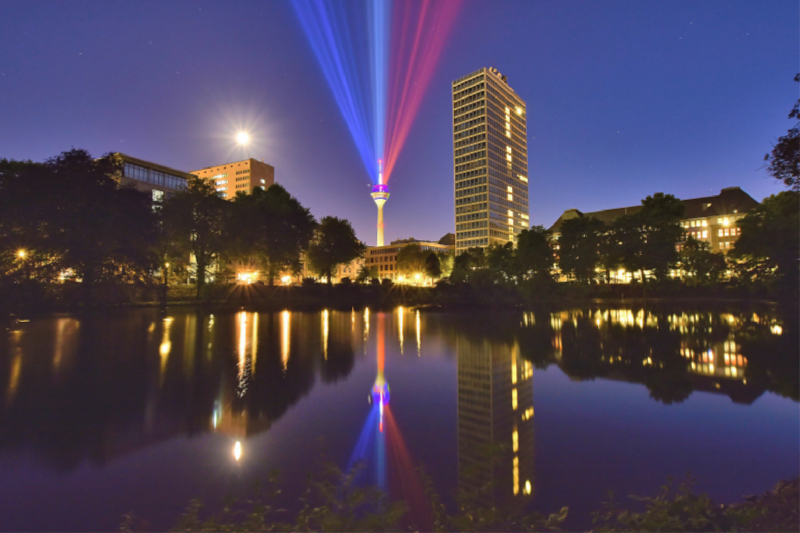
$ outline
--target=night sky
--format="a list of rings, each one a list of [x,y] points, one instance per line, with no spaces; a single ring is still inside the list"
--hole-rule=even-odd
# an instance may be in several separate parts
[[[663,191],[684,198],[717,194],[722,187],[739,186],[758,200],[782,188],[765,174],[763,156],[792,123],[786,117],[799,93],[792,79],[800,69],[798,1],[604,1],[465,0],[390,181],[391,197],[386,206],[386,240],[407,237],[437,239],[454,228],[450,81],[485,66],[494,66],[507,75],[510,86],[528,103],[531,223],[549,226],[569,207],[587,211],[638,204],[646,195]],[[0,157],[40,161],[75,146],[96,155],[116,151],[186,171],[236,160],[248,156],[232,142],[237,129],[248,129],[255,138],[248,154],[275,166],[277,179],[319,218],[330,214],[350,219],[360,239],[374,245],[376,208],[369,195],[370,180],[291,4],[277,1],[23,1],[2,0],[0,7]]]

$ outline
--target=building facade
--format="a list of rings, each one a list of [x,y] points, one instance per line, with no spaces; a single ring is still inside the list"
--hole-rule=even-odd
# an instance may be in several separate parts
[[[759,202],[738,187],[723,188],[719,195],[692,199],[681,200],[685,207],[684,216],[680,223],[686,237],[691,236],[698,240],[710,244],[710,251],[727,253],[739,237],[741,231],[737,226],[737,221],[742,218],[751,210],[758,206]],[[583,213],[576,209],[567,209],[549,229],[556,241],[560,235],[560,228],[565,220],[582,216],[595,218],[607,224],[626,214],[632,214],[641,210],[642,206],[635,206]]]
[[[452,242],[452,234],[446,234],[439,242],[417,240],[413,238],[392,241],[389,245],[370,247],[367,248],[364,265],[368,268],[375,267],[377,270],[379,278],[385,278],[393,280],[401,280],[401,274],[397,267],[397,254],[403,248],[412,244],[420,246],[422,251],[432,251],[438,253],[452,253],[454,246],[449,242]]]
[[[244,160],[205,168],[193,171],[191,173],[207,181],[212,182],[219,196],[229,200],[234,198],[239,191],[249,194],[258,186],[266,190],[274,183],[274,167],[252,158]]]
[[[119,177],[121,187],[133,187],[152,196],[153,202],[159,202],[186,188],[188,180],[191,174],[173,169],[162,165],[143,160],[121,153],[115,153],[114,156],[123,161],[122,173]]]
[[[526,103],[508,86],[507,77],[493,68],[483,68],[452,82],[456,254],[460,253],[471,247],[485,247],[493,243],[503,244],[514,241],[521,230],[529,228],[527,120]]]

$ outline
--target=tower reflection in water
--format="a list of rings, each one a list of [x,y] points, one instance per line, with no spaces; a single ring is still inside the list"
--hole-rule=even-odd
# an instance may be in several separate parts
[[[534,493],[534,442],[533,365],[521,357],[518,343],[462,335],[456,339],[458,384],[458,465],[459,487],[462,496],[476,502],[501,507],[520,508],[528,502]]]
[[[410,455],[405,441],[395,420],[389,404],[390,398],[390,389],[384,374],[385,358],[386,313],[377,313],[376,344],[376,364],[377,376],[368,396],[371,408],[347,466],[347,471],[355,473],[355,481],[359,483],[373,484],[386,491],[393,497],[404,500],[408,506],[410,518],[417,527],[429,530],[432,526],[432,519],[422,484]],[[365,313],[365,335],[368,335],[369,315]],[[404,313],[402,308],[396,312]]]

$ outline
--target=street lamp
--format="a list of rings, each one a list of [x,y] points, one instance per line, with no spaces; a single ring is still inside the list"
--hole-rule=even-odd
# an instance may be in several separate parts
[[[23,249],[21,249],[17,251],[17,257],[20,259],[25,259],[27,255],[27,252]]]

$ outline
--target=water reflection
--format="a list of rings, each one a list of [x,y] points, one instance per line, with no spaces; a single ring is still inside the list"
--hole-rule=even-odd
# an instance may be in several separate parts
[[[767,390],[788,390],[791,398],[797,399],[798,380],[789,376],[796,367],[796,342],[781,339],[784,325],[779,317],[746,313],[685,313],[655,312],[642,308],[611,309],[589,308],[537,314],[527,312],[523,317],[520,336],[527,357],[541,367],[556,363],[566,374],[576,379],[604,378],[642,383],[648,386],[653,398],[666,404],[684,401],[695,390],[725,394],[738,403],[751,403]],[[763,365],[785,367],[789,372],[768,373]],[[543,340],[549,337],[550,347],[543,346]],[[755,357],[757,367],[751,369]]]
[[[458,385],[458,464],[459,486],[463,497],[499,506],[522,508],[534,491],[533,364],[521,357],[519,345],[514,339],[495,339],[480,333],[485,328],[477,324],[464,324],[463,333],[456,338]]]
[[[427,358],[398,359],[415,364],[420,388],[432,386],[425,377],[427,360],[454,353],[457,376],[457,411],[448,416],[457,416],[457,473],[463,490],[478,491],[489,480],[496,490],[482,496],[505,505],[521,505],[535,494],[533,369],[556,365],[574,380],[604,379],[645,384],[654,400],[667,404],[682,402],[697,390],[726,396],[738,403],[751,404],[767,390],[798,401],[798,321],[765,311],[715,312],[589,307],[570,310],[456,315],[435,314],[400,308],[395,315],[366,309],[315,313],[215,313],[176,310],[165,317],[156,310],[129,310],[115,314],[43,319],[16,325],[0,341],[0,392],[4,400],[0,413],[0,449],[27,450],[57,470],[71,470],[86,459],[98,465],[179,436],[213,433],[226,436],[225,459],[247,461],[251,437],[267,431],[312,390],[318,378],[325,383],[345,382],[356,365],[356,353],[364,352],[377,371],[375,386],[387,383],[383,365],[406,341],[415,342],[419,357],[424,336]],[[394,404],[395,414],[379,397],[375,433],[385,435],[387,458],[414,465],[394,416],[401,420],[401,406],[413,405],[410,393]],[[362,403],[364,414],[330,412],[331,417],[357,416],[359,428],[369,407]],[[351,447],[358,435],[338,435]],[[499,446],[496,463],[485,460]],[[368,385],[361,384],[358,395],[362,402]],[[393,475],[389,468],[386,479],[391,492]],[[434,437],[415,446],[433,446]],[[394,486],[413,486],[399,478]]]
[[[5,401],[0,412],[0,449],[26,448],[59,470],[69,470],[88,458],[97,465],[179,435],[212,432],[227,435],[245,452],[249,438],[266,430],[312,389],[318,372],[324,381],[336,381],[348,375],[355,364],[349,313],[329,312],[326,320],[307,314],[243,312],[216,316],[190,311],[176,312],[165,318],[154,310],[124,311],[117,316],[87,315],[83,317],[43,319],[19,325],[0,338],[0,386]],[[295,322],[304,334],[293,339]],[[327,347],[327,359],[323,358],[323,342]],[[319,327],[317,336],[306,334]]]

